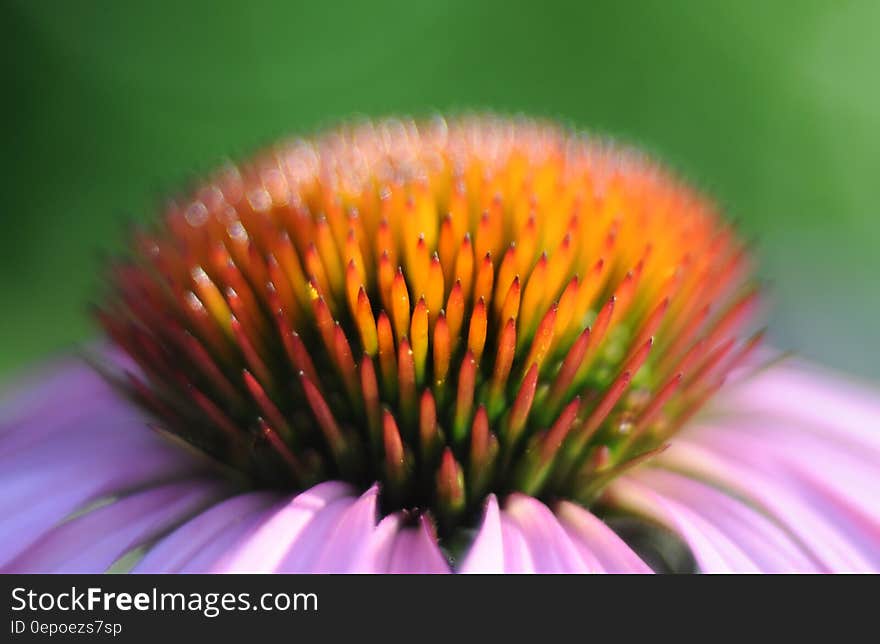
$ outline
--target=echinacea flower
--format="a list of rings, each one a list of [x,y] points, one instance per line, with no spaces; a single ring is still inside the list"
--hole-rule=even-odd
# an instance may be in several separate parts
[[[880,399],[866,387],[797,361],[768,363],[753,321],[757,297],[746,248],[707,200],[652,162],[627,150],[532,121],[477,117],[421,123],[390,121],[344,128],[314,140],[282,144],[241,166],[228,166],[167,208],[158,225],[135,236],[131,253],[112,267],[107,296],[96,314],[111,341],[94,352],[93,366],[65,361],[6,395],[0,408],[0,571],[98,571],[126,568],[136,571],[519,572],[651,572],[645,556],[612,529],[614,517],[630,517],[680,539],[701,571],[872,571],[880,568]]]

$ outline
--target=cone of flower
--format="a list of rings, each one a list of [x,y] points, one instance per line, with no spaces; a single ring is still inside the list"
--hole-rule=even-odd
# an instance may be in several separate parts
[[[344,127],[310,140],[283,143],[238,166],[228,165],[168,206],[156,224],[135,234],[130,251],[108,269],[108,286],[95,314],[110,341],[85,364],[62,364],[5,396],[0,428],[0,502],[8,507],[0,534],[0,571],[135,571],[648,572],[652,562],[609,528],[608,517],[630,516],[677,536],[701,571],[848,571],[880,568],[880,400],[868,389],[795,361],[770,363],[757,318],[759,297],[746,247],[709,201],[648,158],[546,123],[486,117],[420,122],[390,120]]]

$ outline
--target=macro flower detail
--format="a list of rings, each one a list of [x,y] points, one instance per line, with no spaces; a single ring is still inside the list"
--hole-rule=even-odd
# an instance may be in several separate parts
[[[413,572],[650,572],[655,563],[614,529],[614,518],[629,517],[680,540],[700,571],[854,571],[880,568],[880,508],[874,494],[880,481],[880,403],[871,390],[794,361],[760,367],[762,333],[754,325],[758,299],[746,248],[708,200],[642,155],[544,123],[473,116],[449,121],[389,121],[345,127],[312,140],[282,143],[244,164],[226,166],[167,207],[156,225],[136,233],[130,253],[110,267],[108,292],[95,313],[110,341],[86,364],[63,364],[2,400],[0,450],[7,511],[0,527],[0,571],[20,571]]]

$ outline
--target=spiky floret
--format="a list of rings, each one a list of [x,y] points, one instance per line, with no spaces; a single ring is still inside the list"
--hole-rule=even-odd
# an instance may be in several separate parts
[[[381,481],[384,507],[431,511],[444,534],[472,518],[489,492],[522,491],[544,499],[561,497],[589,504],[613,476],[652,455],[719,387],[727,374],[758,341],[739,338],[755,298],[743,246],[707,201],[645,158],[543,123],[477,117],[450,121],[388,121],[347,127],[313,140],[282,144],[241,166],[228,166],[168,208],[156,229],[137,236],[132,257],[112,271],[113,293],[98,315],[109,336],[140,366],[124,383],[125,389],[157,418],[159,426],[247,476],[257,486],[302,488],[323,479],[339,478],[365,486]]]

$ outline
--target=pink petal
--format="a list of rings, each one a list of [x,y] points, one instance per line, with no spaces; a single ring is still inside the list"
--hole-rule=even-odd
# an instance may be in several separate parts
[[[504,543],[498,503],[495,495],[490,495],[486,503],[483,521],[477,535],[470,547],[466,557],[458,572],[464,573],[501,573],[505,571],[504,550]]]
[[[4,395],[0,405],[0,470],[3,474],[3,491],[0,502],[0,567],[8,563],[28,546],[73,512],[104,497],[110,497],[186,474],[192,476],[204,470],[204,464],[196,461],[188,454],[165,443],[147,427],[142,415],[120,397],[107,383],[81,360],[55,363],[37,378]]]
[[[651,572],[632,550],[600,520],[585,510],[570,503],[561,503],[555,517],[551,515],[549,509],[538,501],[524,497],[511,499],[504,513],[500,513],[496,498],[492,494],[487,502],[483,521],[459,572],[469,573],[533,572],[537,563],[547,570],[557,570],[565,566],[578,571]],[[543,533],[528,519],[533,516],[535,522],[544,524]],[[563,564],[558,563],[558,552],[562,553]],[[534,538],[527,539],[525,533]]]
[[[880,495],[875,494],[876,486],[880,480],[880,454],[876,460],[871,454],[837,439],[831,439],[789,425],[781,421],[750,417],[734,422],[714,421],[703,432],[694,432],[688,439],[728,458],[746,463],[781,480],[792,480],[806,487],[820,489],[841,499],[864,517],[863,522],[873,524],[876,535],[880,529]]]
[[[396,539],[401,525],[401,517],[398,513],[383,518],[366,540],[358,555],[351,564],[351,571],[361,573],[385,573],[391,571],[391,561]]]
[[[501,518],[501,527],[504,552],[504,573],[527,574],[537,572],[532,556],[528,542],[516,523],[502,513]]]
[[[144,422],[142,414],[120,395],[93,368],[80,358],[70,357],[43,365],[38,370],[22,378],[11,388],[0,393],[0,456],[20,447],[39,442],[51,436],[66,432],[72,427],[85,428],[93,421],[120,415],[129,422],[136,419],[142,427],[141,432],[150,433]],[[105,360],[117,365],[130,365],[129,361],[113,351],[99,350]]]
[[[165,447],[136,440],[130,442],[120,439],[101,450],[87,449],[80,445],[53,445],[37,458],[23,458],[3,471],[4,490],[0,505],[0,567],[8,562],[25,547],[77,509],[103,497],[115,495],[186,471],[181,460],[170,456]],[[66,453],[62,446],[70,447]]]
[[[609,500],[618,507],[638,515],[654,520],[679,534],[689,546],[699,566],[701,571],[718,573],[727,572],[758,572],[758,566],[734,543],[722,532],[692,510],[690,506],[679,503],[660,494],[632,477],[622,477],[611,484],[608,493]]]
[[[289,540],[289,548],[282,561],[278,564],[276,572],[285,573],[306,573],[311,571],[323,547],[341,519],[356,502],[354,497],[343,497],[329,503],[317,513],[301,531],[297,533],[295,538]]]
[[[218,564],[217,572],[275,572],[281,565],[289,550],[312,520],[328,506],[339,500],[344,500],[350,503],[354,500],[351,496],[351,489],[346,484],[334,481],[319,484],[296,496],[285,506],[263,522],[229,554],[222,563]]]
[[[683,441],[659,459],[657,465],[670,467],[743,497],[748,503],[773,519],[822,566],[830,571],[880,570],[880,497],[877,493],[880,478],[880,394],[852,380],[794,361],[767,370],[736,387],[718,404],[725,412],[694,425],[686,434]]]
[[[360,557],[363,550],[369,546],[371,537],[376,528],[377,512],[378,486],[374,485],[343,513],[321,547],[320,553],[314,557],[314,564],[310,566],[312,572],[330,573],[359,572],[352,566]]]
[[[600,519],[584,508],[569,502],[563,502],[558,505],[556,513],[561,523],[585,561],[595,561],[595,569],[613,573],[651,573],[652,571],[630,547]]]
[[[80,358],[69,357],[42,365],[31,373],[21,377],[11,386],[0,392],[0,435],[12,430],[31,419],[40,419],[42,425],[52,425],[52,419],[62,419],[75,407],[85,405],[94,398],[110,390],[104,379]]]
[[[399,531],[393,547],[389,563],[388,572],[393,573],[437,574],[448,573],[450,569],[438,546],[434,533],[427,519],[423,516],[420,521],[419,526],[415,528],[405,528]]]
[[[875,388],[845,376],[796,360],[790,360],[745,380],[738,386],[724,393],[723,406],[735,413],[759,413],[789,420],[805,429],[818,428],[829,438],[833,436],[861,445],[880,455],[880,396]]]
[[[90,392],[84,392],[85,397],[78,401],[60,402],[49,398],[43,402],[47,409],[8,421],[0,421],[2,441],[0,441],[0,458],[5,458],[28,449],[48,444],[52,441],[69,436],[71,432],[80,432],[98,437],[107,437],[108,428],[118,425],[125,426],[132,431],[145,435],[153,434],[143,416],[103,384]]]
[[[224,493],[223,486],[198,482],[185,482],[167,485],[126,497],[61,524],[32,545],[8,566],[8,572],[73,572],[90,573],[103,572],[117,559],[129,551],[157,537]]]
[[[767,369],[724,391],[707,412],[672,441],[672,447],[636,472],[610,484],[606,500],[649,516],[675,529],[689,542],[703,570],[741,570],[751,563],[764,570],[880,571],[880,431],[880,396],[867,387],[795,361]]]
[[[697,514],[720,530],[753,560],[763,572],[818,572],[817,564],[778,526],[768,518],[737,499],[726,494],[715,488],[687,477],[655,468],[645,468],[634,477],[666,497],[690,508]]]
[[[596,571],[596,561],[585,561],[566,532],[551,511],[541,501],[516,493],[509,496],[503,513],[516,524],[528,547],[536,572],[543,573],[578,573]]]
[[[179,571],[185,564],[195,557],[208,545],[231,526],[239,524],[255,514],[263,512],[272,502],[277,500],[277,495],[265,492],[253,492],[229,498],[208,509],[180,527],[153,547],[132,571],[140,573],[171,573]]]
[[[180,567],[179,572],[188,574],[195,573],[212,573],[222,570],[231,553],[236,552],[238,546],[261,525],[281,508],[287,505],[287,501],[272,505],[270,508],[248,514],[239,521],[220,529],[195,555],[190,558]]]
[[[872,547],[872,542],[857,543],[853,535],[841,530],[815,503],[815,499],[805,495],[806,489],[789,481],[780,481],[777,474],[763,472],[692,442],[680,439],[657,460],[656,466],[663,467],[711,484],[731,495],[741,498],[758,511],[769,517],[778,525],[816,561],[829,571],[865,571],[874,569],[864,552]]]

